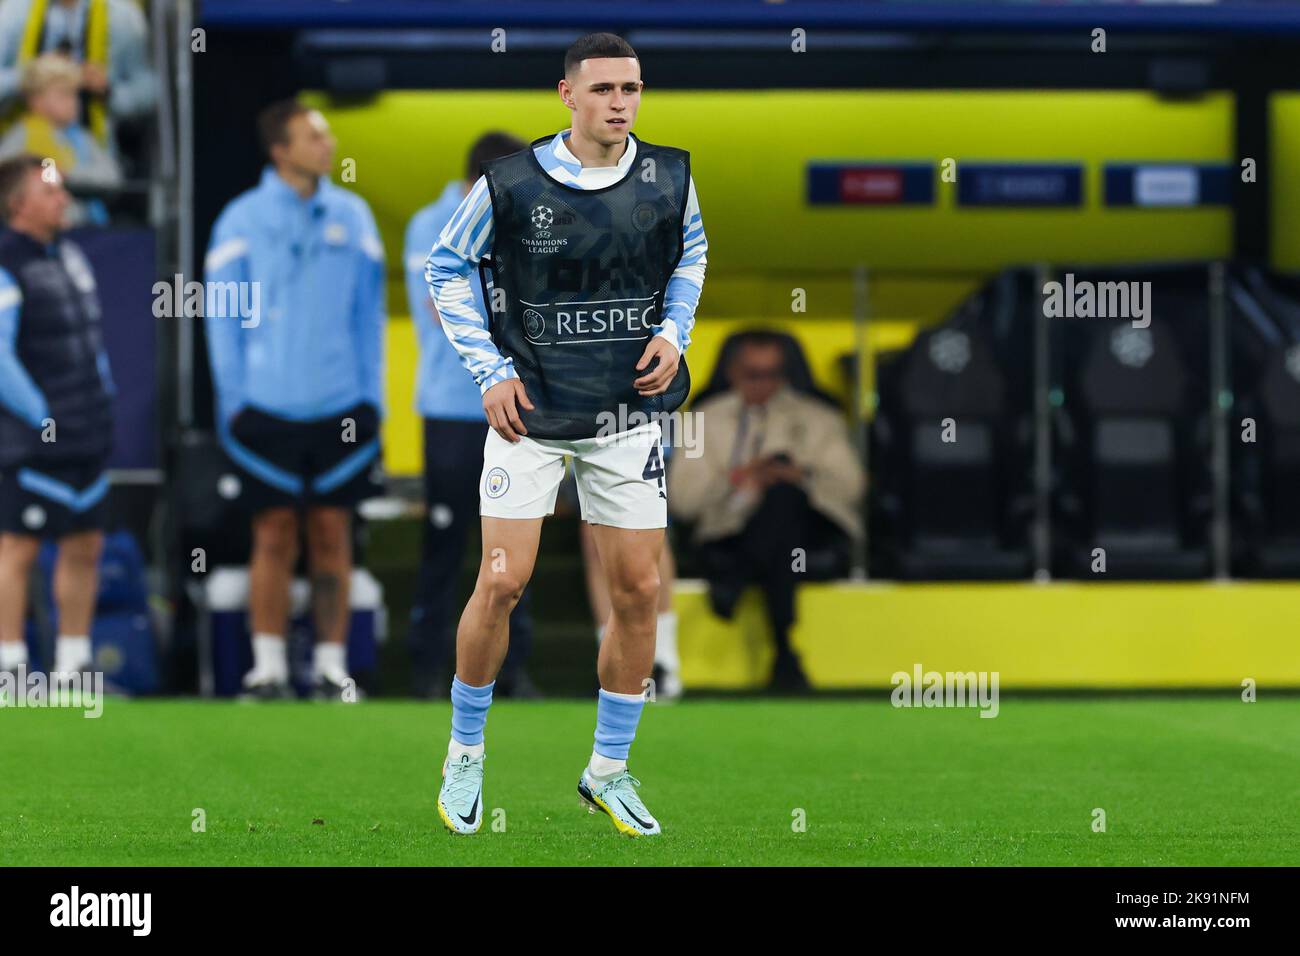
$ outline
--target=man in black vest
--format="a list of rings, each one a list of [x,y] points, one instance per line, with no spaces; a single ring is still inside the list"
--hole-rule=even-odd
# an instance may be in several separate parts
[[[591,34],[569,48],[557,93],[572,115],[571,128],[488,164],[427,258],[426,274],[443,329],[482,392],[488,423],[480,488],[483,554],[477,585],[458,626],[451,737],[437,807],[444,824],[455,833],[475,833],[482,823],[483,730],[495,680],[508,648],[508,617],[532,573],[543,518],[553,511],[566,460],[572,459],[583,519],[590,524],[609,586],[612,610],[601,647],[595,746],[577,788],[591,810],[607,813],[618,831],[631,836],[656,835],[661,829],[638,796],[627,763],[653,662],[666,508],[661,421],[682,403],[690,386],[684,360],[704,275],[706,245],[687,152],[632,138],[643,83],[636,51],[614,34]],[[478,310],[468,282],[480,267],[488,315]]]
[[[87,259],[75,245],[59,236],[70,199],[54,166],[30,154],[0,162],[0,208],[7,227],[0,235],[0,670],[19,671],[27,665],[23,633],[28,578],[43,538],[56,538],[60,547],[53,581],[59,626],[53,674],[56,680],[90,668],[90,628],[97,594],[104,505],[109,483],[104,468],[112,441],[112,383],[103,342],[94,277]]]

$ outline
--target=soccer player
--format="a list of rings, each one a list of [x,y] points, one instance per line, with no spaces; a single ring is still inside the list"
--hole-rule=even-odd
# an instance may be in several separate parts
[[[28,664],[23,632],[29,574],[43,538],[56,539],[59,549],[53,584],[59,626],[52,677],[59,683],[91,667],[91,626],[98,589],[98,568],[108,482],[105,465],[112,441],[112,380],[104,347],[95,278],[83,253],[60,235],[71,200],[56,171],[34,155],[24,154],[0,163],[0,205],[7,227],[0,236],[0,670],[22,673]]]
[[[252,513],[253,549],[249,571],[253,667],[242,680],[250,697],[286,697],[289,680],[286,645],[291,583],[298,556],[300,513],[304,513],[316,638],[312,675],[318,696],[338,700],[349,679],[346,662],[352,564],[351,517],[355,504],[376,493],[382,394],[382,342],[385,313],[384,255],[373,217],[365,200],[330,183],[335,141],[322,114],[290,99],[269,105],[259,116],[259,131],[270,162],[258,185],[230,201],[216,222],[205,261],[207,290],[237,290],[240,300],[260,304],[258,316],[230,315],[210,293],[205,325],[217,403],[216,421],[219,440],[240,472],[241,500]]]
[[[476,833],[483,818],[484,729],[496,675],[508,648],[507,618],[532,574],[543,518],[552,513],[567,457],[573,460],[583,519],[591,524],[613,605],[598,659],[599,690],[594,749],[577,787],[591,810],[606,812],[619,832],[632,836],[659,834],[661,828],[642,801],[627,766],[653,661],[666,507],[660,423],[646,417],[673,410],[685,399],[690,381],[681,357],[689,342],[706,264],[706,244],[686,151],[642,142],[631,135],[643,88],[638,57],[630,45],[610,33],[579,38],[566,53],[558,94],[572,115],[571,128],[488,165],[428,256],[427,277],[445,331],[480,388],[488,423],[480,488],[483,552],[476,586],[459,624],[451,735],[436,807],[444,824],[455,833]],[[475,308],[469,277],[483,263],[487,315]]]
[[[457,584],[471,525],[478,518],[478,483],[482,468],[485,415],[478,386],[460,364],[459,355],[439,327],[441,321],[431,299],[424,275],[428,252],[481,174],[483,163],[522,150],[527,144],[507,133],[493,132],[481,135],[468,152],[467,177],[447,184],[439,198],[413,215],[405,236],[406,284],[411,315],[417,331],[420,355],[416,405],[423,419],[424,488],[426,509],[421,560],[411,615],[409,636],[416,693],[420,697],[447,696],[449,683],[445,667]],[[531,697],[538,696],[524,668],[533,636],[527,589],[510,617],[510,648],[495,690],[504,695]],[[476,309],[484,310],[480,285],[473,286]]]

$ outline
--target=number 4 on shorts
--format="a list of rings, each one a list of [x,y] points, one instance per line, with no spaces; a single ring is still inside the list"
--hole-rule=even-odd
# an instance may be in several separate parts
[[[666,492],[664,478],[665,471],[659,445],[657,441],[652,447],[643,470],[642,479],[657,481],[659,488],[659,496],[666,500]]]

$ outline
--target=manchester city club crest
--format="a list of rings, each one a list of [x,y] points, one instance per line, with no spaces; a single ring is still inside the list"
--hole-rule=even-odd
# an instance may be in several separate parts
[[[485,477],[485,493],[488,498],[496,499],[505,494],[509,487],[509,474],[501,467],[492,467]]]
[[[632,221],[635,228],[640,231],[647,232],[654,228],[658,220],[658,213],[653,203],[647,202],[642,202],[635,207],[632,213]]]

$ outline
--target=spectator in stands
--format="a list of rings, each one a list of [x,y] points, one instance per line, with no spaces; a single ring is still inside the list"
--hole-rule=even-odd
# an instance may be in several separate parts
[[[44,54],[24,64],[22,84],[27,110],[0,140],[0,159],[23,153],[32,153],[54,163],[68,188],[79,193],[109,193],[121,187],[122,175],[116,158],[77,122],[78,108],[77,88],[79,68],[67,58],[56,54]],[[101,199],[90,197],[82,200],[74,200],[69,210],[68,225],[107,225],[108,211]]]
[[[407,226],[404,255],[409,308],[417,330],[420,352],[416,405],[423,419],[424,490],[427,513],[423,529],[423,548],[411,618],[410,641],[416,695],[424,697],[449,695],[451,678],[447,666],[457,584],[470,528],[478,526],[479,490],[487,425],[480,390],[442,330],[425,277],[426,260],[439,235],[479,177],[485,162],[525,149],[525,142],[506,133],[492,132],[481,136],[469,151],[465,179],[449,182],[438,199],[418,211]],[[496,685],[498,694],[528,697],[536,693],[524,669],[532,644],[531,590],[527,588],[510,616],[510,648]],[[478,307],[486,315],[480,283],[471,287]]]
[[[23,635],[29,575],[43,538],[56,539],[59,547],[53,586],[59,626],[52,677],[60,682],[91,666],[91,625],[98,588],[98,570],[108,479],[104,469],[113,433],[112,397],[114,390],[104,346],[95,281],[89,262],[76,246],[60,236],[70,198],[55,172],[44,167],[40,157],[28,154],[0,162],[0,209],[8,226],[0,235],[0,670],[22,671],[28,660]]]
[[[21,67],[44,53],[58,53],[70,59],[78,68],[77,88],[83,103],[83,121],[99,143],[114,151],[113,121],[144,119],[153,110],[157,96],[156,78],[148,59],[146,22],[139,5],[131,0],[4,0],[0,5],[0,108],[16,111],[20,106]]]
[[[780,689],[797,690],[807,687],[806,677],[790,645],[789,632],[795,620],[795,585],[815,563],[824,569],[828,559],[844,574],[849,540],[862,534],[859,506],[865,478],[839,414],[821,402],[787,385],[782,343],[778,337],[754,332],[735,354],[727,371],[729,390],[706,400],[692,411],[701,416],[699,456],[677,455],[669,473],[669,506],[675,516],[694,524],[694,538],[707,574],[711,607],[719,616],[730,620],[745,586],[756,583],[762,588],[777,647],[773,684]]]
[[[304,514],[316,636],[313,677],[320,697],[337,700],[351,686],[346,664],[352,566],[351,511],[360,500],[378,494],[385,289],[384,254],[373,216],[365,200],[329,182],[336,144],[323,115],[291,99],[269,105],[259,116],[259,132],[270,162],[258,185],[230,201],[215,223],[204,266],[209,292],[205,326],[215,391],[217,436],[241,474],[241,499],[252,514],[253,546],[249,576],[254,665],[242,682],[250,697],[286,696],[289,677],[285,642],[291,583],[298,555],[300,513]],[[217,304],[240,300],[240,314]]]

